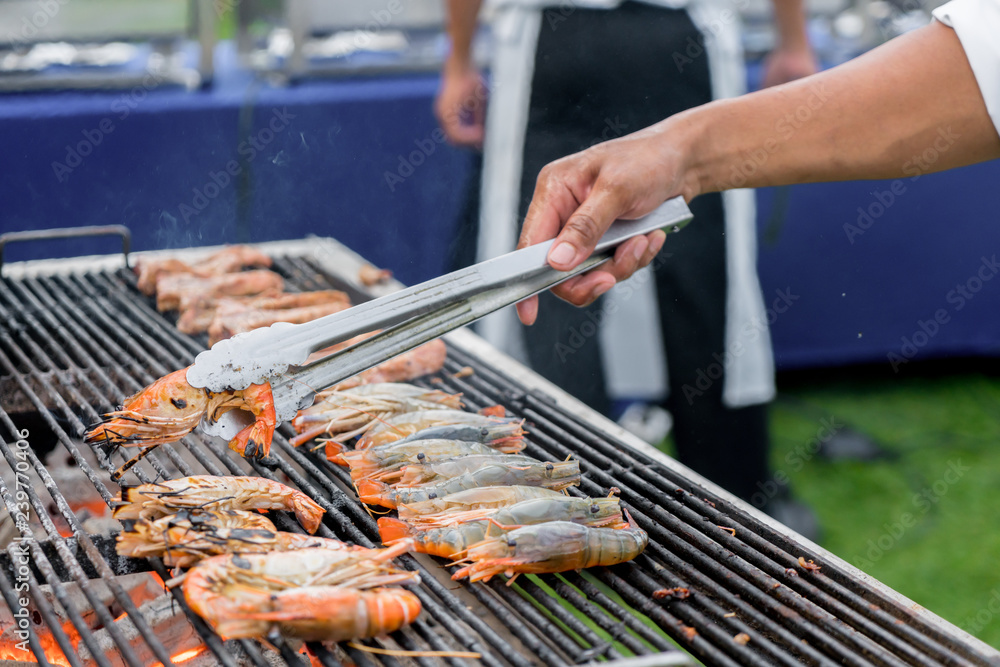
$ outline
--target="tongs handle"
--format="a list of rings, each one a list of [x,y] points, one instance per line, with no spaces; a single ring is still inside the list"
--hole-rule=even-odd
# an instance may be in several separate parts
[[[667,201],[643,219],[615,222],[598,244],[595,254],[571,272],[560,272],[548,266],[546,260],[551,241],[519,250],[304,324],[279,323],[222,341],[199,355],[186,376],[190,384],[214,391],[237,389],[265,381],[271,382],[278,408],[278,388],[285,384],[319,389],[335,383],[395,355],[480,318],[489,313],[540,292],[609,259],[612,248],[630,238],[666,227],[679,231],[693,217],[681,197]],[[294,372],[294,378],[284,378],[290,366],[301,366],[311,353],[376,329],[386,329],[407,321],[399,330],[387,330],[359,344]],[[308,389],[298,389],[293,393],[307,396]]]

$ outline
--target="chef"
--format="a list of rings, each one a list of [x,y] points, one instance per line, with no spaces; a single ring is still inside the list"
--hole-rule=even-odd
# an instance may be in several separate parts
[[[880,179],[912,177],[1000,157],[1000,3],[996,0],[955,0],[934,10],[935,21],[831,70],[738,98],[715,101],[676,115],[642,131],[596,146],[546,165],[540,174],[518,244],[522,247],[557,237],[547,261],[561,271],[574,267],[590,254],[598,239],[617,217],[633,218],[648,213],[668,198],[680,195],[689,201],[703,194],[736,188],[855,179]],[[553,288],[558,297],[583,306],[652,261],[665,242],[665,233],[658,231],[619,246],[613,261]],[[537,297],[518,304],[518,316],[526,325],[534,322],[538,313]]]
[[[471,60],[471,42],[480,3],[475,0],[449,1],[450,50],[435,107],[447,137],[456,144],[484,144],[478,256],[481,261],[512,250],[539,172],[547,163],[593,145],[654,124],[664,118],[716,99],[743,94],[745,77],[738,13],[749,0],[493,0],[493,54],[487,115],[479,103],[461,113],[469,100],[483,100],[481,76]],[[699,224],[688,229],[673,250],[674,255],[631,284],[631,298],[603,302],[584,312],[548,296],[539,322],[528,330],[518,327],[512,311],[504,311],[483,322],[481,333],[494,344],[529,361],[534,370],[602,413],[611,412],[604,366],[631,380],[656,376],[656,389],[645,387],[637,394],[666,390],[678,458],[692,468],[749,502],[769,475],[767,405],[774,395],[773,365],[763,300],[757,279],[753,192],[747,189],[702,197],[692,207]],[[774,0],[776,45],[765,66],[765,85],[783,82],[816,71],[806,35],[801,0]],[[809,510],[788,498],[786,488],[780,496],[768,497],[759,508],[815,538],[815,520]],[[631,373],[621,371],[613,354],[606,357],[601,342],[608,342]],[[734,345],[741,345],[741,354],[725,356]]]

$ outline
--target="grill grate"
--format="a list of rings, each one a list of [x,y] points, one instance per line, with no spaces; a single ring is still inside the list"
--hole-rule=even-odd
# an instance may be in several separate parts
[[[484,585],[456,584],[433,558],[409,555],[399,560],[404,567],[420,570],[425,583],[415,590],[426,610],[412,626],[366,645],[420,651],[476,651],[486,666],[570,665],[602,660],[655,660],[657,664],[692,664],[685,651],[710,665],[987,665],[996,655],[925,613],[914,612],[894,598],[695,483],[676,470],[619,441],[461,347],[451,343],[446,371],[433,380],[435,388],[462,392],[471,409],[497,403],[529,421],[529,455],[547,459],[580,458],[585,482],[571,493],[599,496],[619,487],[623,504],[651,537],[646,552],[630,564],[578,573],[520,578],[511,588],[496,580]],[[17,543],[0,560],[0,592],[14,614],[22,610],[14,586],[25,579],[36,615],[29,624],[29,644],[40,665],[52,664],[38,633],[44,625],[61,651],[63,664],[144,667],[147,654],[167,666],[171,655],[114,576],[149,569],[165,580],[170,576],[159,559],[137,560],[116,557],[110,539],[87,535],[34,449],[63,445],[106,502],[115,494],[104,485],[101,471],[114,471],[128,456],[85,448],[79,439],[88,424],[154,379],[191,363],[205,343],[181,334],[136,290],[133,274],[120,270],[41,275],[3,280],[0,296],[0,383],[30,404],[30,415],[0,410],[0,451],[10,467],[40,482],[51,503],[30,483],[0,482],[0,495],[12,518],[30,504],[46,537],[37,540],[30,524],[17,525],[32,566],[24,573]],[[318,501],[327,512],[318,534],[370,546],[378,540],[375,521],[353,497],[348,472],[312,452],[289,446],[290,428],[284,424],[273,439],[274,468],[243,461],[218,440],[195,433],[154,451],[127,474],[139,482],[191,474],[253,474],[290,483]],[[307,658],[277,638],[277,655],[250,640],[222,642],[188,607],[177,589],[174,598],[219,664],[269,666],[278,657],[289,665],[305,665]],[[402,658],[366,653],[344,644],[332,649],[310,643],[313,659],[324,665],[476,664],[461,658]],[[299,289],[344,288],[346,284],[307,256],[278,257],[275,268]],[[134,650],[92,588],[95,578],[102,578],[139,635],[141,650]],[[120,651],[120,662],[107,658],[81,617],[85,611],[70,587],[79,588]],[[41,592],[47,586],[94,662],[83,661],[55,608]],[[690,597],[654,599],[654,592],[677,587],[690,589]],[[49,515],[51,504],[71,529],[72,536],[62,537]],[[281,530],[301,531],[295,521],[280,512],[274,519]],[[823,567],[818,573],[799,567],[798,557],[814,560]],[[22,438],[17,422],[32,419],[32,431]],[[470,377],[454,376],[465,365],[476,370]]]

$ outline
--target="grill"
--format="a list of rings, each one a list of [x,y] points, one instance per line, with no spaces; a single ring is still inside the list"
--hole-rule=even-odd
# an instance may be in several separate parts
[[[420,555],[400,558],[403,567],[420,570],[424,583],[416,589],[425,611],[409,628],[362,644],[375,649],[480,653],[480,660],[450,656],[401,656],[372,653],[348,644],[295,646],[276,637],[271,646],[248,640],[222,641],[190,610],[177,589],[167,609],[206,650],[191,660],[228,667],[290,665],[475,665],[501,666],[610,664],[633,667],[698,664],[721,665],[1000,665],[1000,654],[828,553],[798,537],[595,414],[465,331],[449,335],[449,362],[432,386],[461,393],[472,410],[498,402],[529,423],[529,455],[549,460],[580,459],[585,481],[571,493],[600,496],[617,486],[624,505],[651,538],[646,552],[629,564],[560,575],[522,576],[509,588],[500,578],[484,584],[455,583],[437,560]],[[40,457],[48,449],[62,447],[106,504],[116,491],[108,477],[127,457],[82,445],[80,437],[89,423],[156,378],[191,363],[206,342],[180,334],[136,289],[134,276],[113,257],[69,261],[42,261],[7,267],[0,292],[0,449],[9,469],[0,482],[0,495],[15,527],[15,536],[0,559],[0,591],[9,610],[4,637],[17,629],[39,665],[170,665],[183,659],[154,612],[133,599],[129,578],[150,571],[166,581],[171,576],[159,559],[128,559],[115,555],[113,535],[91,533]],[[327,462],[321,453],[290,447],[287,424],[275,434],[272,465],[251,464],[230,452],[222,441],[195,433],[153,452],[128,472],[123,482],[133,483],[193,474],[253,474],[289,483],[318,501],[327,512],[318,534],[372,547],[378,540],[375,521],[355,499],[346,470]],[[353,280],[361,259],[328,239],[262,244],[293,289],[345,288],[357,300],[367,296]],[[301,531],[291,517],[278,512],[275,521],[281,530]],[[0,658],[32,662],[30,654],[6,650]]]

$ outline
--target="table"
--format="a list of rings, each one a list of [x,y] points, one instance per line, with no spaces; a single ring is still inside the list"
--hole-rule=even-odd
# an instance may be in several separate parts
[[[132,228],[136,250],[296,238],[312,234],[333,236],[411,285],[444,272],[469,174],[471,153],[445,145],[430,108],[438,80],[427,74],[311,81],[284,88],[264,84],[237,67],[231,44],[221,44],[217,56],[218,74],[213,88],[199,91],[136,88],[112,93],[73,92],[0,96],[0,152],[8,166],[0,187],[0,230],[121,223]],[[991,163],[911,180],[812,185],[759,191],[760,274],[770,311],[778,367],[784,369],[866,362],[884,363],[903,373],[909,360],[952,355],[996,355],[1000,350],[1000,287],[994,255],[1000,253],[1000,163]],[[9,247],[9,260],[114,251],[115,241],[89,240],[48,247],[40,244]],[[760,72],[751,68],[751,84]]]
[[[440,274],[447,268],[445,249],[454,232],[470,155],[445,144],[432,113],[431,101],[438,85],[436,76],[426,75],[310,81],[284,88],[263,84],[238,68],[232,46],[224,43],[217,52],[217,77],[212,88],[190,92],[177,88],[137,87],[127,91],[7,95],[0,98],[0,152],[8,165],[0,190],[0,231],[117,223],[131,227],[136,250],[297,238],[312,234],[334,236],[378,265],[390,267],[403,282],[414,283]],[[115,241],[90,240],[52,245],[13,245],[7,250],[10,261],[71,254],[113,252]]]

